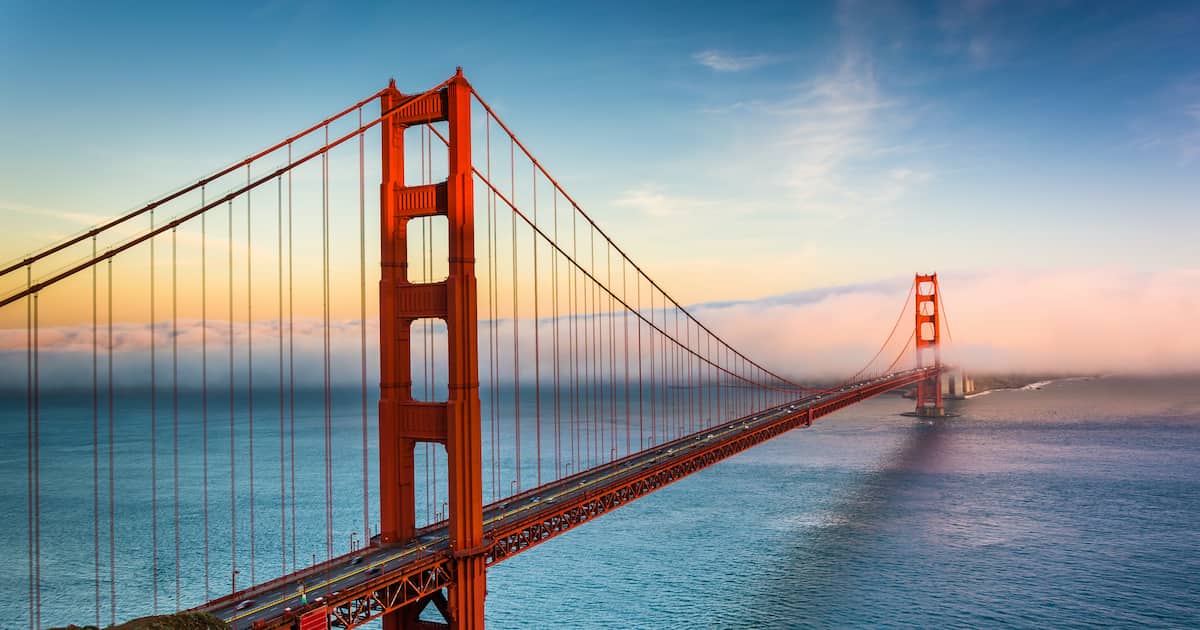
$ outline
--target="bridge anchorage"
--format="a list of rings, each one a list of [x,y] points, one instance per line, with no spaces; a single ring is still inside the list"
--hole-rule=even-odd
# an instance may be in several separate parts
[[[130,213],[1,268],[0,305],[0,316],[25,322],[27,345],[29,628],[40,628],[42,582],[40,493],[56,486],[38,477],[42,461],[77,457],[39,437],[40,361],[39,322],[68,322],[91,279],[91,357],[92,543],[72,565],[92,567],[95,622],[157,611],[168,568],[174,568],[175,608],[209,612],[241,630],[351,628],[379,620],[385,630],[483,627],[488,568],[747,449],[877,395],[915,387],[916,416],[942,418],[941,298],[937,274],[917,274],[889,335],[862,369],[831,387],[810,387],[779,375],[730,345],[662,289],[568,194],[467,81],[461,70],[433,89],[409,95],[390,85],[296,135]],[[317,394],[292,383],[293,353],[292,210],[309,233],[310,274],[295,274],[313,295],[321,289],[323,348],[310,356],[322,360],[324,414],[295,414],[296,399]],[[370,425],[367,344],[366,135],[380,126],[378,333],[378,415]],[[330,281],[359,269],[359,310],[354,314],[361,407],[346,415],[332,391],[332,310],[348,293]],[[141,370],[143,353],[115,351],[114,326],[132,328],[149,311],[149,416],[124,400],[112,359]],[[356,206],[359,232],[352,266],[337,265],[330,220],[348,221],[344,205]],[[150,476],[114,457],[114,436],[138,432],[149,435]],[[117,489],[149,494],[149,528],[128,526],[140,515],[115,509]],[[335,452],[361,454],[361,493],[334,478]],[[158,451],[172,455],[172,519],[159,500]],[[121,574],[118,548],[151,548],[136,580]],[[329,193],[349,177],[330,177],[331,161],[350,157],[358,187]],[[174,563],[160,550],[159,515],[173,523]],[[199,305],[200,342],[182,335],[191,304]],[[219,411],[223,457],[210,466],[209,449]],[[442,362],[435,361],[430,320],[444,325]],[[165,263],[154,243],[170,252],[169,275],[154,272]],[[156,316],[155,286],[171,320]],[[149,287],[149,301],[140,303],[132,286]],[[377,438],[377,467],[370,467],[370,439]],[[910,298],[916,302],[914,328],[907,332]],[[200,278],[179,277],[199,260]],[[154,441],[160,433],[172,436],[173,449]],[[444,236],[432,229],[433,219],[445,220]],[[317,507],[325,503],[323,541]],[[202,501],[186,497],[188,487],[203,493]],[[135,226],[137,217],[150,218],[148,230]],[[365,113],[379,99],[379,116]]]

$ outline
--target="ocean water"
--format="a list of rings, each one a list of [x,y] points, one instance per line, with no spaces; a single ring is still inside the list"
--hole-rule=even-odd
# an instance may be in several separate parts
[[[1200,627],[1200,378],[1112,378],[1055,381],[1038,389],[996,392],[953,404],[957,417],[932,423],[900,415],[912,402],[890,395],[868,401],[748,451],[489,570],[488,623],[496,628],[1109,627]],[[42,538],[42,625],[94,622],[91,397],[49,396],[42,399],[42,441],[42,485]],[[113,439],[117,472],[115,544],[119,620],[150,612],[151,605],[148,519],[150,499],[146,401],[128,395]],[[298,465],[297,520],[318,535],[300,535],[295,554],[280,533],[278,461],[278,403],[260,397],[256,409],[256,457],[256,497],[257,579],[269,578],[285,561],[325,554],[323,469]],[[10,551],[0,574],[0,628],[27,628],[28,624],[24,399],[8,397],[0,427],[0,508],[11,518],[0,531],[0,547]],[[342,553],[362,526],[360,414],[355,392],[343,392],[335,402],[335,553]],[[225,476],[210,481],[210,592],[228,592],[231,576],[228,400],[211,400],[210,466]],[[170,398],[159,398],[159,607],[174,608],[175,586]],[[197,542],[202,467],[186,456],[181,459],[181,599],[186,607],[205,595],[203,555]],[[109,620],[107,493],[101,495],[101,621]],[[321,394],[298,393],[297,424],[323,422]],[[320,431],[301,432],[296,449],[300,463],[324,453]],[[238,524],[239,580],[247,580],[247,522]],[[233,502],[248,507],[243,468]],[[235,449],[245,449],[244,427],[235,422]],[[195,446],[194,428],[186,422],[180,440]],[[181,407],[190,413],[196,401],[184,398]]]

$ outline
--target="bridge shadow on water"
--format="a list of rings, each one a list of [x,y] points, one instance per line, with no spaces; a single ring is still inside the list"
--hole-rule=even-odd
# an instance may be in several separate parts
[[[879,557],[893,555],[896,538],[904,541],[903,546],[918,551],[925,532],[908,529],[928,503],[920,499],[938,491],[935,483],[941,460],[947,452],[950,428],[945,421],[914,420],[912,426],[905,428],[901,444],[869,471],[850,475],[850,480],[830,482],[834,490],[849,488],[849,492],[825,506],[813,505],[817,523],[785,535],[790,538],[778,552],[780,557],[764,581],[756,602],[746,607],[750,618],[735,622],[737,627],[781,628],[874,627],[896,625],[896,608],[909,605],[902,593],[907,589],[919,590],[926,586],[904,575],[904,565]]]

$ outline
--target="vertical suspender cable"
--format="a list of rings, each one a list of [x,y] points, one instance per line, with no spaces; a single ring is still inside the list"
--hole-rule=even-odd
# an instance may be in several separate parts
[[[643,366],[642,343],[642,331],[644,327],[644,323],[641,319],[642,304],[641,299],[641,274],[635,270],[636,297],[637,297],[636,307],[639,313],[639,317],[636,322],[637,328],[638,357],[637,376],[639,405],[638,404],[639,418],[639,451],[646,448],[644,436],[644,427],[643,384]]]
[[[294,295],[293,272],[294,253],[293,244],[293,182],[292,169],[289,168],[287,175],[288,179],[288,343],[288,365],[289,464],[289,490],[291,550],[292,569],[294,573],[297,568],[296,522],[295,473],[295,398],[294,375],[295,371],[294,350]],[[292,163],[292,144],[288,144],[288,165]]]
[[[671,415],[674,411],[674,393],[671,389],[674,363],[673,359],[674,351],[674,344],[667,332],[667,294],[659,291],[662,295],[662,431],[664,438],[669,440],[678,437],[676,433],[673,419]]]
[[[27,371],[26,375],[27,431],[27,528],[28,550],[28,608],[30,630],[37,630],[35,604],[36,580],[34,562],[34,441],[33,418],[33,365],[32,361],[33,345],[32,329],[33,297],[31,293],[27,300],[26,323],[26,357]],[[26,266],[27,276],[27,290],[31,285],[31,266]]]
[[[706,360],[708,362],[705,368],[704,385],[706,409],[708,413],[706,423],[704,428],[709,428],[719,422],[713,422],[714,406],[712,381],[713,373],[712,363],[713,359],[712,350],[712,335],[706,335]]]
[[[323,373],[324,397],[325,495],[326,561],[333,557],[332,469],[332,415],[330,361],[330,284],[329,261],[330,250],[329,227],[329,200],[328,151],[322,153],[322,240],[323,328]],[[329,129],[325,124],[325,146],[328,147]]]
[[[674,369],[675,367],[674,382],[676,393],[676,411],[678,430],[678,436],[687,435],[688,423],[688,392],[684,383],[685,362],[686,358],[683,350],[688,342],[686,338],[681,342],[679,332],[680,306],[673,301],[673,309],[675,324],[675,342],[673,347],[675,354]]]
[[[495,248],[497,244],[495,237],[496,226],[495,193],[489,188],[487,195],[487,216],[485,228],[487,236],[488,276],[488,305],[489,399],[489,412],[491,443],[491,481],[493,502],[499,498],[500,483],[498,473],[500,441],[498,429],[497,352],[497,340],[496,340],[498,309],[496,302],[496,280],[497,276]],[[485,178],[490,181],[491,175],[490,127],[491,117],[489,113],[485,118]]]
[[[438,505],[436,480],[437,469],[433,467],[433,445],[425,442],[425,522],[430,523],[437,521],[437,516],[434,512]],[[430,394],[430,320],[424,319],[421,323],[421,396],[427,401],[434,400]],[[421,282],[427,283],[430,279],[430,258],[426,249],[426,232],[432,232],[432,227],[427,217],[421,217],[418,221],[421,225],[421,247],[419,251],[421,259]],[[428,132],[431,128],[426,125],[421,125],[421,185],[430,183],[425,165],[428,157]]]
[[[580,472],[579,408],[578,367],[578,301],[577,286],[578,271],[576,266],[567,266],[570,273],[568,278],[570,325],[568,329],[569,335],[569,358],[571,365],[571,394],[570,398],[571,408],[572,454],[572,464],[576,473]],[[572,210],[572,252],[569,260],[575,261],[577,257],[577,222],[576,213]]]
[[[670,364],[670,394],[673,436],[677,438],[682,435],[681,424],[683,416],[681,411],[680,386],[679,370],[680,362],[680,354],[679,350],[681,345],[678,326],[678,311],[677,306],[672,299],[671,311],[674,327],[670,340],[671,359]]]
[[[685,411],[687,424],[687,433],[695,433],[696,417],[695,419],[693,376],[692,372],[693,362],[693,355],[689,352],[682,355],[686,362],[687,390]],[[690,318],[684,318],[685,336],[685,349],[691,349],[692,347]]]
[[[586,468],[592,452],[591,440],[590,397],[590,387],[588,347],[590,321],[588,317],[588,290],[584,283],[584,277],[581,269],[576,277],[576,287],[579,293],[577,301],[579,323],[577,331],[579,347],[577,357],[580,361],[579,372],[579,419],[581,426],[580,441],[581,445],[579,469]]]
[[[287,526],[285,426],[286,406],[284,382],[284,348],[283,325],[284,316],[283,297],[283,278],[284,274],[283,255],[284,248],[283,233],[283,195],[282,178],[277,178],[277,339],[278,348],[279,458],[280,533],[280,550],[281,556],[280,575],[288,573],[287,566]]]
[[[492,411],[495,430],[495,456],[494,467],[495,487],[493,491],[497,498],[503,495],[503,477],[502,462],[504,441],[502,435],[502,396],[500,391],[501,373],[501,331],[499,326],[500,310],[500,246],[499,233],[500,215],[496,201],[496,192],[489,189],[489,197],[492,208],[490,243],[489,243],[491,259],[490,266],[492,270],[491,294],[494,310],[494,316],[492,320],[493,365],[492,372]],[[488,170],[490,178],[490,135],[488,141]],[[490,115],[486,120],[490,123]]]
[[[592,331],[591,314],[591,300],[592,290],[589,280],[585,277],[583,286],[580,287],[582,316],[581,321],[582,336],[581,345],[582,362],[581,373],[581,413],[584,432],[583,443],[584,449],[581,455],[581,466],[590,467],[589,461],[594,459],[595,450],[593,441],[594,425],[594,414],[593,410],[594,396],[592,369],[594,355],[591,351],[591,335]]]
[[[593,440],[592,447],[593,465],[597,465],[600,460],[600,452],[602,444],[602,428],[600,423],[601,401],[599,386],[599,379],[602,367],[602,352],[600,348],[599,335],[600,328],[598,320],[599,308],[598,299],[599,295],[598,282],[589,279],[588,288],[589,308],[588,327],[590,335],[588,349],[591,360],[591,395],[592,409],[591,418],[593,430],[592,436]],[[595,249],[595,227],[589,229],[590,255],[590,264],[589,268],[592,279],[598,277],[596,270]]]
[[[149,293],[150,371],[150,407],[151,495],[151,539],[152,573],[151,577],[153,610],[154,614],[158,614],[158,586],[157,503],[157,389],[156,345],[157,329],[155,318],[155,238],[150,238],[149,243],[149,251],[150,255],[149,274],[150,289]],[[154,210],[150,210],[150,229],[154,229]]]
[[[233,202],[231,198],[227,206],[228,239],[227,256],[228,276],[227,280],[228,288],[227,320],[228,374],[229,420],[230,486],[230,515],[231,519],[230,538],[231,570],[231,592],[236,592],[237,559],[236,506],[236,473],[235,428],[234,367],[233,328]]]
[[[939,313],[939,323],[944,322],[944,326],[949,341],[953,344],[953,338],[947,313],[945,309],[940,285],[939,285],[936,292],[938,315]],[[912,291],[916,291],[915,282]]]
[[[116,588],[117,581],[115,557],[115,515],[114,428],[113,389],[113,340],[112,257],[107,262],[107,280],[106,284],[107,296],[107,390],[108,429],[107,433],[108,459],[109,548],[110,590],[110,623],[115,626],[117,609]]]
[[[625,397],[626,439],[626,455],[632,454],[631,431],[631,408],[629,354],[629,311],[627,307],[623,311],[624,340],[623,355],[624,363]],[[621,265],[622,269],[622,302],[629,304],[627,288],[627,259],[622,255]]]
[[[250,547],[250,584],[256,584],[256,553],[254,461],[254,401],[253,378],[253,337],[252,292],[252,223],[251,190],[246,191],[246,286],[247,376],[247,401],[248,409],[247,416],[248,438],[249,525]],[[250,168],[247,164],[247,186],[251,180]]]
[[[511,212],[512,267],[513,273],[512,281],[513,311],[513,368],[514,390],[515,468],[515,478],[517,491],[521,490],[521,432],[520,409],[520,383],[519,318],[518,275],[517,235],[517,218],[515,212]],[[510,197],[514,205],[516,204],[515,185],[515,156],[513,139],[510,135]]]
[[[662,309],[662,322],[656,334],[658,338],[657,343],[657,391],[656,395],[660,404],[658,420],[661,424],[661,438],[663,442],[670,441],[670,435],[668,423],[667,377],[666,372],[668,358],[666,340],[666,312],[665,305]],[[662,294],[661,290],[657,290],[651,293],[651,315],[653,321],[659,311],[655,306],[655,292]]]
[[[430,401],[435,399],[436,385],[436,347],[433,340],[434,328],[432,319],[426,317],[425,324],[425,339],[428,347],[427,360],[427,397]],[[427,226],[424,234],[427,238],[422,244],[422,255],[425,260],[425,267],[428,271],[425,282],[432,282],[434,276],[433,263],[433,226],[432,217],[427,217],[423,220]],[[431,183],[433,179],[432,154],[432,133],[427,135],[426,151],[424,155],[426,183]],[[436,510],[438,504],[437,459],[438,445],[433,444],[429,446],[433,454],[433,504]],[[445,510],[442,510],[441,518],[446,518]],[[428,127],[431,132],[434,128]]]
[[[360,269],[360,355],[361,405],[362,409],[361,418],[363,497],[363,538],[364,544],[370,540],[369,499],[367,377],[366,312],[365,198],[365,142],[364,133],[360,132],[358,136],[359,154],[359,177]],[[361,130],[363,113],[361,105],[358,112],[359,126]]]
[[[32,350],[33,378],[32,414],[33,420],[33,434],[34,526],[34,570],[36,590],[34,594],[36,627],[42,627],[41,618],[41,607],[40,526],[40,389],[39,294],[33,293],[33,339]]]
[[[540,331],[538,291],[539,287],[538,254],[538,237],[536,229],[531,229],[531,242],[533,249],[533,299],[534,353],[535,399],[536,476],[538,486],[542,485],[541,423],[540,366]],[[533,223],[537,227],[537,169],[531,169],[533,177],[532,193]]]
[[[649,334],[650,388],[650,406],[651,440],[652,445],[658,444],[657,414],[657,383],[655,349],[655,340],[656,332],[653,326],[655,310],[653,285],[651,284],[649,294],[650,327]]]
[[[205,602],[210,600],[210,561],[209,516],[208,512],[209,504],[208,427],[208,418],[207,331],[207,229],[206,224],[207,212],[201,215],[201,339],[202,343],[201,360],[201,413],[203,485],[203,527],[204,595]],[[201,208],[205,205],[205,188],[201,186]]]
[[[99,517],[99,425],[98,384],[98,321],[97,268],[93,265],[92,270],[92,435],[93,457],[93,534],[94,556],[94,600],[96,626],[100,628],[100,552]],[[92,248],[92,257],[95,258],[97,253],[96,236],[91,238]]]
[[[173,443],[173,509],[175,556],[174,562],[175,576],[175,611],[181,610],[180,530],[179,515],[180,492],[179,473],[179,430],[178,345],[178,302],[177,241],[176,228],[172,228],[171,234],[172,242],[172,371]]]
[[[553,288],[552,293],[553,305],[552,309],[553,331],[554,407],[555,457],[555,478],[562,478],[562,461],[560,389],[561,375],[560,364],[559,293],[559,260],[558,249],[554,248],[552,252],[552,280]],[[558,223],[557,200],[558,192],[556,188],[552,187],[553,207],[553,224],[554,244],[558,245]]]
[[[719,399],[718,403],[721,410],[722,418],[727,421],[733,419],[732,415],[729,410],[729,397],[725,390],[727,386],[726,383],[727,379],[724,370],[728,368],[728,359],[729,357],[728,346],[719,346],[719,352],[724,349],[724,359],[721,363],[723,370],[718,373],[718,395]]]
[[[611,423],[609,461],[613,460],[617,451],[616,392],[616,380],[615,325],[614,311],[615,305],[614,288],[611,276],[611,242],[607,247],[606,265],[607,269],[607,292],[609,293],[607,318],[609,326],[609,380],[608,384],[610,396],[610,406],[608,418]]]

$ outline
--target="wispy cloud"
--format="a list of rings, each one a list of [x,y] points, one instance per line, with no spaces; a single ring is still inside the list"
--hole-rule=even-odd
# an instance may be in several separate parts
[[[632,209],[652,218],[664,218],[682,216],[688,214],[694,214],[697,210],[715,205],[713,201],[685,197],[668,194],[660,184],[644,184],[628,190],[612,202],[619,207]]]
[[[934,177],[931,170],[913,160],[914,149],[899,138],[912,119],[902,100],[886,94],[877,79],[873,62],[865,51],[848,46],[835,71],[798,85],[791,94],[777,100],[737,104],[738,113],[747,113],[762,126],[754,132],[756,151],[768,162],[739,165],[768,177],[773,185],[781,187],[794,210],[837,217],[852,216],[883,209]]]
[[[813,82],[794,100],[778,108],[777,115],[788,122],[781,140],[790,149],[791,157],[786,182],[802,199],[811,199],[825,193],[837,192],[839,188],[838,170],[850,160],[871,154],[873,145],[871,129],[880,111],[892,106],[881,94],[869,62],[856,55],[847,55],[836,74],[819,78]]]
[[[716,50],[706,50],[693,54],[693,59],[700,64],[718,72],[738,72],[752,69],[773,63],[778,60],[774,57],[766,54],[742,55],[737,55]]]
[[[1185,159],[1190,160],[1200,156],[1200,101],[1187,108],[1187,113],[1192,119],[1193,125],[1189,133],[1185,133],[1185,141],[1181,147]]]
[[[1187,77],[1174,83],[1163,91],[1153,112],[1144,115],[1133,121],[1132,126],[1135,137],[1133,144],[1139,148],[1149,150],[1163,150],[1175,153],[1181,162],[1190,163],[1200,157],[1200,74]]]
[[[1001,5],[993,0],[964,0],[957,2],[949,2],[944,4],[937,23],[944,39],[943,51],[962,58],[972,67],[979,69],[993,66],[1002,62],[1009,54],[1012,44],[1004,30],[996,25],[1002,21],[994,9]]]
[[[104,217],[73,211],[38,207],[12,201],[0,200],[0,212],[9,213],[18,213],[43,218],[50,217],[81,226],[90,227],[100,223]]]

